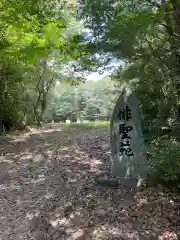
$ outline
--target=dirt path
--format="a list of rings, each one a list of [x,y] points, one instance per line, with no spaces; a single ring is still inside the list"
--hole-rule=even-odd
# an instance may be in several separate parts
[[[109,136],[108,129],[104,128],[77,129],[69,128],[62,128],[55,126],[50,129],[45,129],[30,134],[26,134],[16,137],[5,137],[0,139],[0,240],[40,239],[57,240],[84,240],[92,239],[96,240],[125,239],[178,239],[178,225],[173,223],[174,215],[169,219],[166,213],[170,210],[171,215],[176,214],[179,206],[171,197],[154,189],[150,189],[136,195],[134,199],[128,198],[126,189],[120,188],[116,190],[101,188],[94,183],[94,178],[97,174],[110,169],[109,154],[109,146],[108,148]]]

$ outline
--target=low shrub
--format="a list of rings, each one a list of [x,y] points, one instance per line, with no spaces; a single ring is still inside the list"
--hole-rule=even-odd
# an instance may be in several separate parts
[[[156,180],[156,182],[160,182],[173,187],[177,187],[180,186],[180,143],[176,141],[173,139],[167,139],[160,138],[153,140],[150,144],[150,153],[149,162],[151,170],[150,171],[150,176]]]

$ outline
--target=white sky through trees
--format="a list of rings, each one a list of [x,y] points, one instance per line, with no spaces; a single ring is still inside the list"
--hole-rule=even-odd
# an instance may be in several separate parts
[[[107,76],[112,74],[120,65],[123,65],[123,61],[116,61],[116,62],[109,64],[108,69],[110,70],[104,71],[101,75],[98,71],[90,73],[86,78],[88,80],[98,81],[99,80]]]

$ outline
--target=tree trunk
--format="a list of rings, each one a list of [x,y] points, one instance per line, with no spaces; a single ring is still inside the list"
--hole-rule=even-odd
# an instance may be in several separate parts
[[[0,136],[3,135],[4,131],[4,127],[1,119],[0,122]]]
[[[36,106],[33,104],[34,112],[36,122],[38,126],[41,126],[41,122],[39,116]]]

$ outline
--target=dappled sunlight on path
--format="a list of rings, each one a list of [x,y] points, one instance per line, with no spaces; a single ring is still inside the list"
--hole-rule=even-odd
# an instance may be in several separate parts
[[[53,128],[40,130],[14,137],[6,138],[0,141],[0,149],[1,153],[0,160],[0,239],[4,240],[35,239],[62,240],[60,239],[76,240],[101,239],[105,240],[114,239],[159,239],[178,239],[178,235],[177,226],[169,221],[168,217],[163,215],[161,211],[167,212],[170,208],[173,215],[179,206],[177,202],[159,191],[152,189],[136,194],[134,199],[130,198],[127,190],[122,187],[115,189],[109,189],[98,186],[94,183],[94,177],[99,174],[110,171],[110,164],[109,133],[107,128],[103,127],[102,128],[78,129],[65,127],[61,128],[56,126]]]

